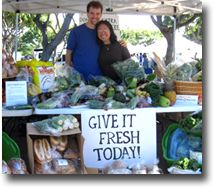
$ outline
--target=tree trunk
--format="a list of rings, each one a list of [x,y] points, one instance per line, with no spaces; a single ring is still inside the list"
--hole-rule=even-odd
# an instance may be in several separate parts
[[[165,17],[159,16],[151,16],[151,19],[153,23],[157,26],[166,39],[167,41],[167,49],[165,59],[165,64],[167,65],[173,61],[174,59],[174,51],[175,51],[173,34],[174,30],[173,25],[168,25],[165,23],[165,19],[162,19]],[[182,15],[177,17],[176,20],[176,29],[181,28],[179,27],[185,26],[194,21],[199,15],[200,14],[195,14],[189,18],[188,15]],[[187,17],[188,18],[184,20],[185,17]]]
[[[47,32],[47,26],[39,21],[39,19],[35,20],[35,22],[39,29],[41,30],[43,37],[42,46],[43,44],[43,52],[41,56],[41,60],[44,61],[48,61],[52,55],[53,52],[61,42],[66,34],[68,30],[69,26],[74,14],[67,14],[65,18],[62,26],[60,30],[56,35],[54,39],[49,43],[48,42],[48,38],[46,32]],[[46,28],[44,28],[45,26]]]
[[[173,36],[174,37],[172,32],[171,31],[167,31],[169,32],[163,34],[165,37],[167,41],[167,48],[165,58],[165,64],[167,65],[173,61],[174,59],[174,54],[175,50],[174,47],[175,49],[174,44],[174,40]]]

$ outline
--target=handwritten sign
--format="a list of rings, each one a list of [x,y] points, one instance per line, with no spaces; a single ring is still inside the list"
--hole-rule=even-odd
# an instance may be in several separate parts
[[[6,106],[20,105],[27,104],[27,82],[25,81],[6,81]]]
[[[104,20],[106,20],[110,22],[113,28],[116,35],[117,35],[117,38],[119,41],[120,37],[119,23],[119,19],[118,15],[112,14],[103,14],[101,19]],[[79,25],[86,23],[88,20],[87,15],[85,14],[80,14],[79,21]]]
[[[151,164],[155,162],[156,158],[157,149],[156,148],[156,113],[151,109],[139,109],[131,110],[119,109],[117,110],[110,110],[106,111],[100,110],[96,110],[84,111],[82,115],[82,134],[84,139],[83,152],[84,158],[84,162],[86,167],[95,168],[103,168],[110,163],[115,160],[122,160],[128,164],[136,163],[144,161],[146,163]]]

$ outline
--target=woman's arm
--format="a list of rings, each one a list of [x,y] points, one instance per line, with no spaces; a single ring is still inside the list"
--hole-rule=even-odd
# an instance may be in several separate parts
[[[66,64],[69,64],[67,65],[73,66],[72,63],[72,50],[67,49],[65,58]]]

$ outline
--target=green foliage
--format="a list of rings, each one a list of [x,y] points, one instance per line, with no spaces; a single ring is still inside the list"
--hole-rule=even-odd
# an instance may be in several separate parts
[[[154,43],[157,40],[162,38],[162,36],[161,32],[157,31],[141,30],[133,30],[129,29],[127,30],[121,30],[120,33],[122,39],[132,44],[132,45],[143,44],[146,46],[147,46]]]
[[[21,51],[22,55],[28,55],[32,54],[34,48],[38,46],[41,42],[41,38],[42,38],[39,30],[36,26],[33,20],[34,16],[31,14],[22,13],[18,14],[18,36],[16,33],[16,24],[15,22],[16,18],[16,14],[14,13],[7,12],[3,12],[3,19],[2,17],[3,23],[3,32],[2,32],[4,48],[9,52],[13,52],[15,48],[15,38],[18,37],[18,51]]]
[[[193,22],[189,24],[185,27],[185,36],[186,36],[190,39],[198,43],[202,43],[202,41],[203,28],[202,24],[203,24],[202,15],[201,15],[195,19],[194,22]]]
[[[29,29],[28,27],[28,31],[23,34],[19,39],[19,46],[18,51],[20,51],[21,52],[23,56],[30,55],[31,55],[34,49],[37,48],[42,48],[41,45],[42,37],[41,33],[37,27],[36,27],[33,23]]]
[[[174,24],[174,20],[173,17],[168,16],[164,16],[162,17],[163,21],[163,25],[167,27],[168,28],[172,28]]]

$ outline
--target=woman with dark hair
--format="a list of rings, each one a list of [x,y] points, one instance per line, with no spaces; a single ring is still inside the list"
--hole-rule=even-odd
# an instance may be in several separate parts
[[[114,80],[118,82],[120,80],[115,71],[112,67],[111,65],[116,62],[119,61],[123,61],[131,57],[129,52],[127,48],[122,46],[117,40],[117,37],[113,30],[112,26],[109,22],[105,20],[101,20],[96,24],[97,40],[100,45],[100,49],[99,60],[100,67],[103,73],[103,75],[107,76]]]

